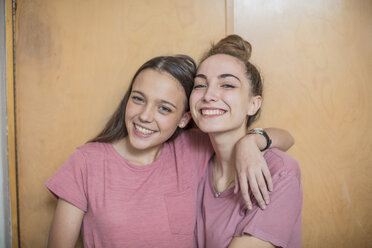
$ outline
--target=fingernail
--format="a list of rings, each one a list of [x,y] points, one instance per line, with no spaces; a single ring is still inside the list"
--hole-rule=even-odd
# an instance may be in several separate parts
[[[262,210],[266,209],[266,207],[267,206],[263,205],[261,206]]]
[[[250,204],[248,204],[248,209],[251,210],[252,210],[252,205]]]
[[[267,205],[269,204],[269,200],[267,200],[265,201]]]

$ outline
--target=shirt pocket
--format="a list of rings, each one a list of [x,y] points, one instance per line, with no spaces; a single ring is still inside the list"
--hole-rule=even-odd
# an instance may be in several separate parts
[[[181,192],[171,193],[165,195],[165,200],[168,216],[169,225],[171,230],[172,234],[181,235],[193,235],[196,222],[196,194],[195,190],[191,187]]]

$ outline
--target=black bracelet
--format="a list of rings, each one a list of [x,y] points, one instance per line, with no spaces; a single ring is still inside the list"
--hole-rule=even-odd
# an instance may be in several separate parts
[[[262,152],[270,148],[270,147],[272,143],[272,141],[266,132],[267,131],[265,131],[261,128],[255,128],[250,130],[249,129],[248,134],[256,134],[263,135],[265,138],[267,143],[265,148],[260,150]]]

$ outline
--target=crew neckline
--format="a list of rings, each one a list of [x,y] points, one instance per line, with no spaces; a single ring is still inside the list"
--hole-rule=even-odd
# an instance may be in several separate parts
[[[107,143],[107,146],[110,153],[117,159],[122,163],[129,167],[130,168],[136,170],[140,170],[142,171],[151,169],[156,166],[161,164],[164,159],[164,158],[169,152],[169,147],[167,143],[164,143],[162,149],[162,150],[158,158],[153,162],[149,164],[143,165],[137,165],[132,163],[122,156],[114,147],[112,143]]]

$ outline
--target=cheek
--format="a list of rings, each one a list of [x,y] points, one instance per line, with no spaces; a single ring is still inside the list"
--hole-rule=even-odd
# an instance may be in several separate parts
[[[191,109],[195,108],[197,103],[201,98],[202,94],[200,91],[192,91],[192,93],[191,93],[189,102],[190,108]]]
[[[197,103],[195,95],[194,96],[192,95],[191,94],[189,102],[190,112],[193,119],[197,118],[196,117],[196,103]]]
[[[138,112],[138,107],[137,105],[132,103],[133,102],[128,101],[126,108],[125,115],[126,120],[125,121],[129,120],[132,117]]]
[[[161,126],[164,132],[168,133],[168,132],[173,134],[173,133],[176,129],[181,119],[180,117],[173,115],[175,116],[169,117],[171,116],[158,116],[157,121],[159,126]]]
[[[228,93],[226,94],[225,94],[220,98],[223,98],[224,101],[233,108],[242,108],[242,104],[243,100],[239,94],[231,93],[233,94]]]
[[[249,103],[248,99],[244,95],[238,94],[226,94],[224,97],[224,99],[231,109],[232,112],[236,114],[233,115],[239,114],[236,116],[239,118],[245,118],[248,112]]]

